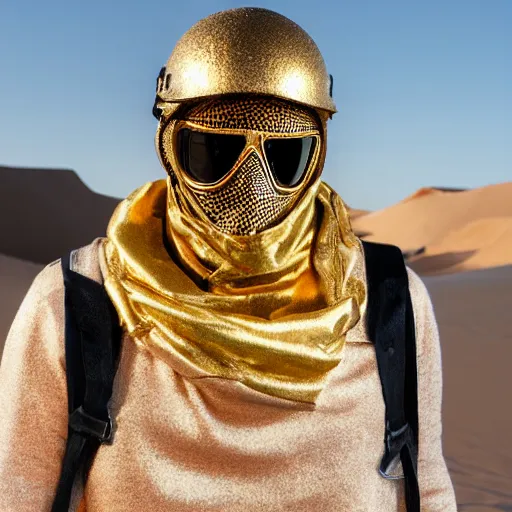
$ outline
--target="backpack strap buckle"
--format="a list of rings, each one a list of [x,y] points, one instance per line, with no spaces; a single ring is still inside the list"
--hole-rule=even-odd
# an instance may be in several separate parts
[[[69,416],[69,427],[75,431],[80,433],[87,434],[94,437],[100,441],[101,443],[110,441],[112,437],[112,421],[109,415],[107,422],[106,421],[99,419],[87,413],[81,405]]]
[[[385,442],[385,452],[382,458],[379,471],[382,476],[387,479],[403,479],[404,475],[394,475],[390,474],[389,470],[396,458],[400,456],[401,451],[404,446],[411,446],[412,440],[412,430],[408,422],[403,425],[403,426],[396,430],[391,429],[388,422],[386,426],[384,444]]]

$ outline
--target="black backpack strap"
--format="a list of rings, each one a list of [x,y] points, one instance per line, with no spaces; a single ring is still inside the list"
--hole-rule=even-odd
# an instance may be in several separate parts
[[[89,468],[100,444],[111,440],[112,432],[112,424],[108,408],[108,402],[111,396],[121,338],[116,312],[103,286],[99,283],[73,270],[71,266],[72,253],[61,259],[65,290],[65,343],[66,371],[68,394],[68,437],[62,466],[60,479],[51,512],[68,512],[76,476],[82,472],[85,479]]]
[[[385,452],[380,465],[380,473],[386,478],[392,478],[386,472],[396,457],[400,455],[405,479],[405,488],[407,512],[420,512],[420,500],[417,471],[418,451],[418,416],[416,343],[414,318],[407,273],[402,253],[399,248],[394,246],[363,241],[365,256],[368,287],[368,300],[367,319],[368,333],[375,346],[379,372],[386,409],[385,444]]]

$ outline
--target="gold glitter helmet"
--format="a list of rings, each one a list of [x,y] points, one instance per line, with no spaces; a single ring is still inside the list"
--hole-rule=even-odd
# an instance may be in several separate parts
[[[198,215],[211,222],[221,231],[236,235],[250,235],[272,226],[292,208],[307,186],[320,174],[325,157],[325,141],[326,121],[336,110],[332,97],[332,77],[327,73],[324,61],[316,45],[306,32],[289,19],[275,12],[259,8],[240,8],[217,13],[198,22],[180,39],[159,76],[153,113],[160,121],[156,136],[156,147],[160,160],[171,177],[171,181]]]
[[[238,8],[216,13],[201,20],[188,30],[177,43],[165,67],[161,71],[157,81],[157,91],[155,109],[157,116],[159,110],[170,114],[170,105],[213,96],[236,94],[257,94],[282,98],[333,114],[337,111],[332,98],[332,78],[328,73],[322,56],[316,44],[304,30],[285,16],[263,8]]]

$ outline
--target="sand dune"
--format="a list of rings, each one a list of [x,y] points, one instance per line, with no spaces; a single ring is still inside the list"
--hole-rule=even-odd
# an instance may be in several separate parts
[[[441,192],[449,192],[449,193],[466,191],[469,189],[460,188],[438,187],[422,187],[409,196],[402,200],[401,202],[407,202],[420,197],[429,196],[436,193]]]
[[[410,260],[408,264],[422,275],[432,274],[449,273],[503,266],[512,264],[512,217],[497,217],[477,220],[469,223],[461,228],[450,232],[439,240],[435,241],[427,247],[425,252],[419,256]]]
[[[353,224],[355,230],[371,233],[367,240],[372,240],[395,244],[406,250],[412,250],[421,247],[428,247],[437,240],[441,239],[449,233],[460,229],[472,222],[488,218],[495,218],[499,217],[512,220],[512,182],[463,191],[450,191],[435,189],[426,189],[388,208],[355,218]]]

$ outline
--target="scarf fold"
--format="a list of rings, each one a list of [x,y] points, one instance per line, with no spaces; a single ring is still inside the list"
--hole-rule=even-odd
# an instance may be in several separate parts
[[[337,194],[319,179],[310,187],[294,208],[279,224],[256,235],[236,236],[223,233],[195,212],[191,199],[169,181],[159,180],[139,188],[118,206],[109,224],[105,249],[106,274],[105,286],[118,312],[122,324],[137,343],[165,360],[177,371],[188,378],[211,376],[236,380],[253,389],[269,395],[295,401],[314,404],[325,384],[329,372],[339,364],[346,334],[358,321],[366,300],[364,284],[355,270],[362,249],[351,228],[346,208]],[[166,248],[165,236],[171,248],[170,255]]]

